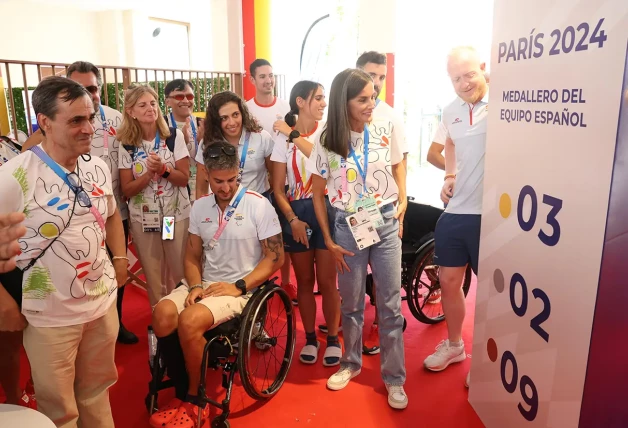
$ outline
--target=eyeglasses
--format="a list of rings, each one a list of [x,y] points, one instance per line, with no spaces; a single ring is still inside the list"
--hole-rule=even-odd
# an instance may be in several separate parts
[[[228,156],[235,156],[237,151],[235,147],[230,145],[231,146],[209,146],[207,150],[207,156],[210,158],[217,158],[223,153]]]
[[[90,86],[85,87],[85,88],[89,93],[94,94],[99,93],[100,89],[98,86],[92,85]]]
[[[76,173],[72,172],[72,173],[67,174],[68,181],[76,195],[77,200],[80,206],[86,208],[91,208],[92,204],[89,196],[82,186],[81,181],[79,177]]]
[[[182,101],[185,99],[187,99],[189,101],[195,100],[193,99],[195,98],[194,94],[176,94],[178,95],[170,96],[169,97],[169,98],[173,98],[178,101]]]

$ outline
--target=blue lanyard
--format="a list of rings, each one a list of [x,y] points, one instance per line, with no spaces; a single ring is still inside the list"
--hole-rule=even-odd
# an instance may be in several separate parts
[[[157,130],[155,140],[154,149],[155,153],[159,153],[158,152],[160,145],[161,142],[160,137],[159,130]]]
[[[105,132],[108,132],[108,128],[104,111],[104,110],[101,104],[99,107],[103,128]]]
[[[63,180],[68,187],[76,193],[76,187],[70,183],[67,173],[44,151],[38,146],[33,146],[30,150],[34,153]]]
[[[375,105],[378,106],[378,104],[379,104],[381,100],[378,98],[375,100]]]
[[[195,120],[193,116],[191,116],[190,124],[191,126],[196,151],[198,151],[198,140],[197,131],[195,123]],[[172,111],[170,111],[170,125],[175,128],[177,127],[175,119]]]
[[[238,182],[241,182],[245,164],[249,144],[250,136],[250,132],[247,131],[245,135],[245,139],[243,148],[241,154],[240,162],[239,167]]]
[[[359,195],[359,198],[362,198],[362,193],[366,188],[366,183],[368,164],[368,152],[369,136],[369,132],[366,124],[364,127],[364,148],[363,152],[364,160],[364,168],[362,168],[357,157],[353,148],[350,148],[350,154],[355,162],[359,173],[362,178],[363,183],[363,187],[362,191]]]

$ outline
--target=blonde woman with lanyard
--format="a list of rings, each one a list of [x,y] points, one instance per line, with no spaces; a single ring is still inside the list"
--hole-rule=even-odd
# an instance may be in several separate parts
[[[375,103],[375,93],[372,78],[362,70],[348,69],[335,76],[331,86],[328,119],[325,129],[316,141],[308,163],[308,169],[313,175],[313,200],[317,218],[325,237],[326,246],[334,256],[339,275],[338,284],[342,300],[341,309],[345,351],[340,361],[340,370],[329,378],[326,386],[333,391],[343,389],[352,378],[360,374],[362,363],[362,333],[364,321],[364,305],[367,268],[369,264],[377,287],[376,292],[381,352],[381,373],[388,392],[388,404],[395,409],[406,409],[408,401],[403,387],[406,377],[402,330],[404,321],[401,311],[401,227],[407,204],[405,192],[405,170],[400,142],[395,139],[394,125],[388,120],[373,118]],[[334,219],[330,223],[325,202],[326,189],[335,212]],[[349,226],[351,219],[357,220],[357,226]]]
[[[149,300],[152,308],[165,294],[163,290],[172,291],[172,283],[166,279],[166,287],[162,283],[162,265],[166,266],[176,283],[184,277],[183,265],[185,244],[187,240],[190,204],[187,188],[189,173],[189,155],[182,132],[168,127],[158,106],[157,95],[153,89],[147,86],[137,86],[127,90],[125,97],[124,120],[118,131],[118,138],[126,150],[120,150],[119,168],[122,191],[129,200],[130,228],[141,265],[146,276]]]
[[[338,364],[342,353],[338,337],[338,327],[340,312],[340,301],[336,286],[335,262],[333,256],[326,248],[324,237],[317,222],[312,201],[312,175],[307,173],[305,165],[313,146],[308,140],[318,138],[323,128],[321,121],[326,106],[324,90],[320,84],[310,81],[300,81],[292,89],[289,102],[291,110],[285,117],[285,121],[276,121],[273,128],[281,133],[276,137],[271,159],[273,163],[273,184],[274,194],[280,217],[284,240],[284,251],[290,253],[297,281],[297,297],[306,338],[306,343],[300,354],[300,361],[306,364],[316,364],[319,346],[316,336],[315,325],[317,308],[314,293],[315,279],[323,298],[323,311],[328,327],[327,346],[323,359],[323,366],[334,366]],[[286,195],[285,184],[288,176],[288,189]],[[331,208],[326,200],[327,207]]]

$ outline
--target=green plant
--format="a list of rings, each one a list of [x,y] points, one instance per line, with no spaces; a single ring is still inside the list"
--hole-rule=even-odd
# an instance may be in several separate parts
[[[227,90],[231,90],[231,82],[229,77],[216,77],[214,78],[193,79],[192,82],[200,87],[200,96],[195,99],[194,111],[205,111],[207,103],[213,94],[219,92]],[[27,121],[27,115],[24,106],[24,87],[13,87],[12,91],[15,109],[15,118],[18,130],[22,131],[29,134],[29,129]],[[123,87],[123,83],[107,83],[106,88],[106,97],[104,88],[102,91],[102,103],[110,107],[116,109],[116,95],[118,98],[118,105],[117,109],[121,111],[124,105]],[[164,88],[167,83],[166,81],[157,81],[158,102],[162,112],[167,112],[165,102]],[[12,125],[13,122],[12,111],[9,108],[9,120]],[[147,82],[155,90],[156,81]],[[36,87],[29,87],[28,90],[34,90]],[[135,82],[133,83],[148,84],[145,82]],[[7,90],[7,99],[9,98],[8,89]],[[30,118],[34,121],[34,117]]]

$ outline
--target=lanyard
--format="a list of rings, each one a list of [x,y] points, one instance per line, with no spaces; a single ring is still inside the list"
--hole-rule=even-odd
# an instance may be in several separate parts
[[[106,119],[102,105],[100,106],[99,106],[101,118],[103,129],[103,146],[104,156],[108,156],[109,152],[108,148],[109,134],[109,128],[107,124]]]
[[[237,180],[238,183],[241,183],[247,154],[249,144],[250,136],[250,132],[247,131],[245,135],[245,139],[243,148],[241,154],[240,159],[239,170]]]
[[[197,131],[194,118],[192,115],[190,118],[190,123],[192,131],[194,142],[195,150],[197,153],[198,149],[198,142]],[[170,125],[175,128],[177,127],[175,119],[172,110],[170,112]]]
[[[233,203],[225,213],[222,221],[218,229],[215,233],[209,244],[209,248],[212,249],[214,248],[227,225],[247,190],[245,187],[241,187],[241,188],[235,199]]]
[[[381,101],[381,99],[377,98],[375,101],[376,108],[378,105]]]
[[[63,180],[66,185],[75,193],[75,197],[78,198],[79,193],[82,192],[89,197],[83,188],[79,192],[78,188],[71,184],[68,178],[68,174],[46,153],[38,146],[33,146],[30,150],[34,153]],[[101,228],[103,234],[105,230],[105,222],[100,212],[89,202],[89,209]]]
[[[363,188],[359,195],[359,199],[361,199],[364,191],[366,190],[366,183],[368,164],[368,155],[369,133],[367,125],[364,125],[364,168],[360,165],[359,160],[354,150],[350,146],[350,151],[349,153],[352,157],[355,163],[359,173],[362,178],[363,184]],[[341,156],[340,163],[340,167],[342,171],[342,192],[347,194],[347,164],[345,158]],[[351,145],[351,142],[348,143]]]

